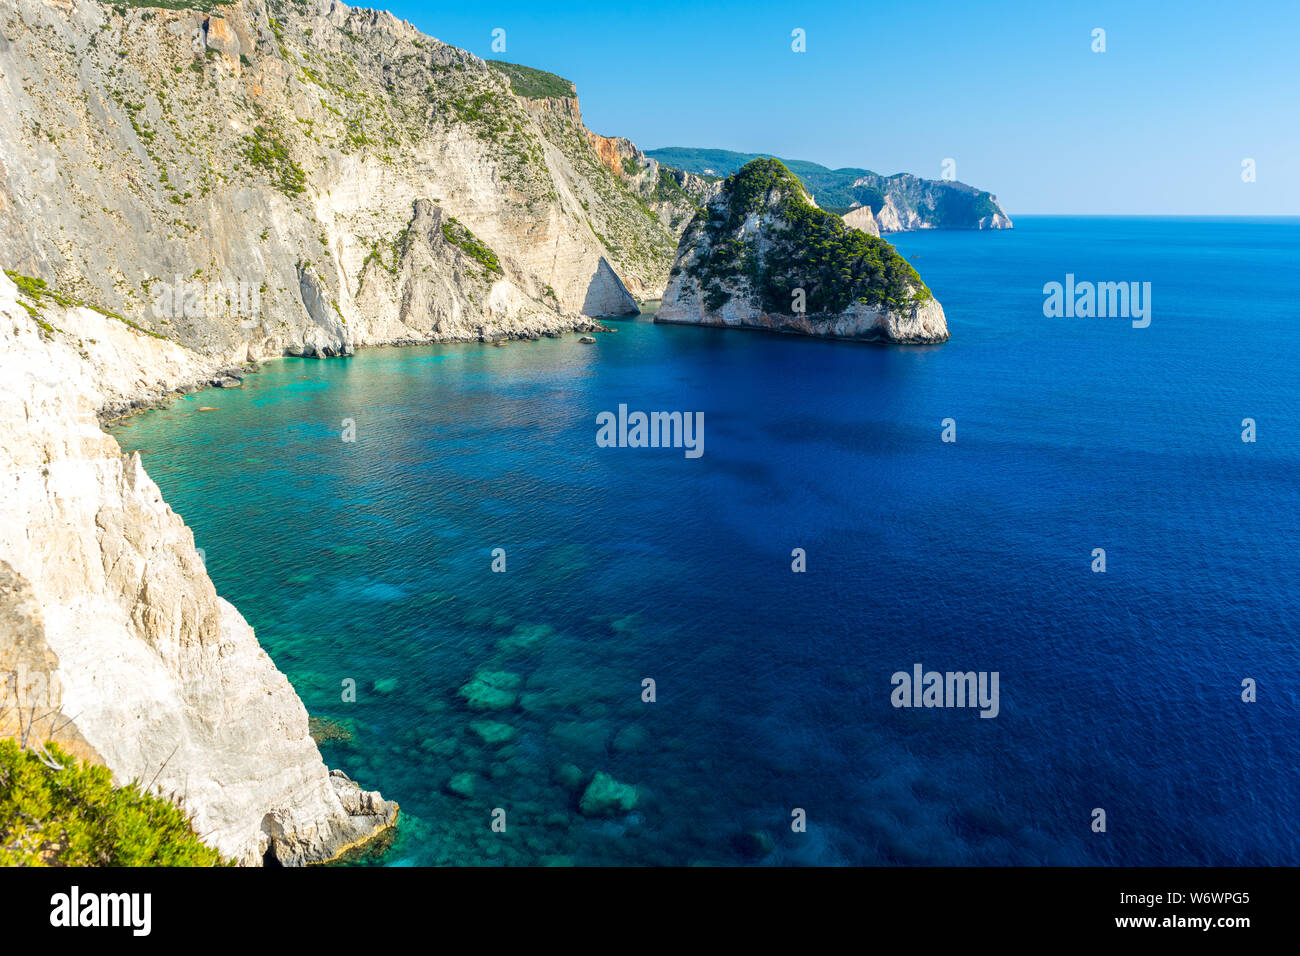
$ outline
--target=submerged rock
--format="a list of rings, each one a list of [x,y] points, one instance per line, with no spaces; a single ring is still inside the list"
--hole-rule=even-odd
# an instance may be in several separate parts
[[[448,782],[447,787],[448,792],[464,799],[469,799],[473,797],[476,789],[476,778],[474,774],[469,772],[461,772],[452,776]]]
[[[423,750],[441,757],[448,757],[453,755],[458,748],[457,741],[453,738],[426,738],[420,742],[420,748]]]
[[[309,716],[309,735],[319,744],[327,741],[342,742],[351,742],[355,736],[354,724],[351,720],[338,721],[326,718]]]
[[[589,817],[610,816],[620,812],[628,812],[636,806],[638,799],[638,792],[636,786],[619,782],[605,772],[601,771],[596,774],[579,801],[579,811]]]
[[[511,634],[497,642],[497,648],[506,652],[528,650],[556,634],[553,625],[544,624],[528,625],[523,624],[515,626]]]
[[[636,723],[622,729],[615,735],[612,745],[615,752],[626,753],[645,748],[649,742],[649,735],[647,731]]]
[[[511,672],[501,671],[480,670],[475,674],[473,679],[461,687],[458,692],[471,710],[482,711],[506,710],[514,706],[518,698],[518,688],[522,682],[520,676]]]
[[[511,726],[502,722],[484,720],[472,722],[470,726],[471,730],[480,737],[485,744],[492,746],[498,746],[509,742],[515,738],[517,731]]]
[[[582,788],[584,776],[580,768],[571,763],[565,763],[556,768],[554,775],[557,782],[566,789],[574,793],[579,792]]]
[[[584,720],[580,721],[566,721],[554,724],[550,729],[550,734],[558,744],[571,753],[582,753],[597,757],[604,753],[609,735],[609,727],[605,722],[598,720]]]

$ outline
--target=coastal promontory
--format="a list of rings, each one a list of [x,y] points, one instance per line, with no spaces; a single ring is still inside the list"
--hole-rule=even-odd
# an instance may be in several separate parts
[[[913,268],[887,241],[846,225],[842,218],[817,207],[799,180],[777,159],[755,159],[727,179],[683,233],[665,294],[656,317],[657,322],[760,329],[828,338],[904,344],[934,344],[949,339],[944,310]]]

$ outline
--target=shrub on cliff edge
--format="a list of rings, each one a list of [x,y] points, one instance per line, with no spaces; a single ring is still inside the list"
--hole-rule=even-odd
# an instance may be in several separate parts
[[[114,788],[108,768],[75,760],[54,744],[46,745],[53,767],[33,751],[21,749],[14,740],[0,740],[0,865],[129,866],[212,866],[224,863],[219,853],[200,842],[183,812],[176,805],[148,793],[136,783]]]

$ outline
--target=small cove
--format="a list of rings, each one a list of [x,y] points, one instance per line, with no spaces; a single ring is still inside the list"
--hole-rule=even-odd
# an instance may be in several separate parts
[[[890,236],[944,303],[954,340],[940,347],[890,348],[624,321],[589,346],[570,336],[496,348],[480,343],[365,350],[349,360],[276,360],[236,389],[192,395],[113,427],[193,529],[219,592],[239,608],[320,724],[324,760],[403,805],[404,821],[382,864],[1300,863],[1291,817],[1297,798],[1296,600],[1297,462],[1294,304],[1300,229],[1295,223],[1025,218],[1011,233]],[[940,670],[1000,670],[1003,708],[995,721],[962,711],[900,711],[889,706],[890,674],[919,662]],[[1150,279],[1156,292],[1153,324],[1043,318],[1041,285],[1070,271],[1091,279]],[[703,412],[706,453],[596,446],[596,415],[619,407]],[[596,772],[637,788],[636,806],[590,816],[579,805]],[[472,710],[461,689],[476,680],[502,692],[499,709]],[[1093,839],[1087,814],[1103,805],[1124,839]],[[1247,675],[1270,691],[1252,710],[1236,689]],[[1269,438],[1245,446],[1238,423],[1249,413]],[[1232,292],[1231,277],[1251,277],[1250,312]],[[1089,573],[1090,551],[1107,547],[1108,574]],[[791,809],[807,810],[808,833],[790,832]],[[940,443],[940,422],[957,420],[958,442]],[[790,572],[794,547],[808,552],[808,572]],[[506,833],[491,830],[493,809],[506,810]],[[657,701],[642,702],[643,679],[655,680]],[[495,548],[505,549],[506,572],[491,571]],[[356,681],[357,701],[342,700],[343,681]],[[341,441],[345,418],[355,422],[356,442]]]

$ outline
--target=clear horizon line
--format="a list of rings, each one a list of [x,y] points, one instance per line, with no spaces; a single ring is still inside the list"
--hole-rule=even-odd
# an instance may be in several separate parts
[[[1067,216],[1075,218],[1176,218],[1199,219],[1300,219],[1300,213],[1164,213],[1153,212],[1131,213],[1112,212],[1100,213],[1093,212],[1085,213],[1055,211],[1051,212],[1021,212],[1014,215],[1007,213],[1014,221],[1016,217],[1029,218],[1036,217]]]

